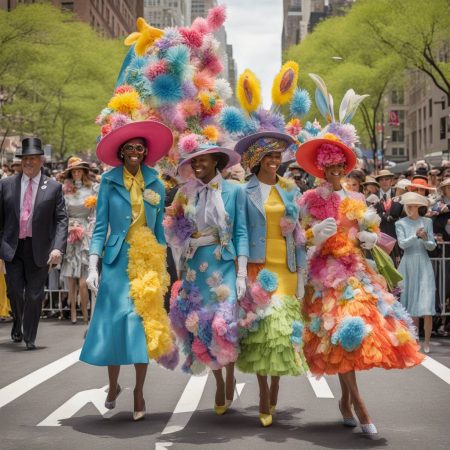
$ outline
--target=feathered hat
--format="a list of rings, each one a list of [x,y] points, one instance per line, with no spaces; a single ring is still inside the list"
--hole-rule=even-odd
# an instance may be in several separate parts
[[[339,109],[339,121],[335,119],[333,97],[329,92],[322,78],[314,74],[308,74],[316,85],[315,98],[316,104],[320,112],[327,122],[326,128],[322,129],[317,124],[304,129],[299,133],[298,140],[303,143],[297,150],[296,158],[299,165],[312,175],[324,179],[324,167],[336,164],[345,164],[346,175],[355,167],[357,158],[355,153],[356,149],[355,144],[359,141],[355,128],[350,123],[360,104],[368,95],[357,95],[353,89],[348,90],[344,96]]]
[[[227,81],[217,77],[223,68],[220,58],[218,41],[214,37],[213,33],[223,25],[226,17],[225,8],[219,5],[209,11],[207,18],[196,18],[190,27],[170,27],[160,31],[146,23],[144,19],[138,19],[137,31],[126,38],[125,43],[132,46],[126,57],[119,75],[115,94],[106,108],[99,116],[98,122],[102,127],[102,135],[107,135],[129,123],[143,120],[157,122],[168,127],[173,135],[174,141],[166,158],[159,161],[158,165],[162,172],[175,176],[180,158],[178,142],[184,137],[193,134],[216,146],[222,143],[224,134],[215,120],[222,109],[226,99],[231,98],[232,92]]]
[[[290,123],[290,127],[300,124],[298,117],[307,113],[311,103],[307,92],[297,87],[299,69],[298,64],[292,61],[287,61],[275,78],[272,87],[272,105],[269,111],[261,106],[262,100],[260,82],[252,71],[247,68],[240,76],[237,85],[236,94],[240,107],[231,106],[224,108],[219,119],[221,126],[236,140],[235,151],[242,155],[242,166],[246,169],[251,169],[258,164],[265,155],[274,151],[283,152],[283,162],[293,159],[294,151],[290,151],[295,145],[295,139],[289,134],[284,116],[280,112],[281,106],[291,102],[291,115],[295,117],[296,123]]]

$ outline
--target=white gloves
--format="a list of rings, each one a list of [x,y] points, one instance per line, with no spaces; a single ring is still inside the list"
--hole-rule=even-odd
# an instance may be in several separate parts
[[[304,285],[305,287],[304,272],[303,270],[300,266],[297,270],[297,274],[298,278],[297,283],[296,297],[300,300],[303,299],[305,292]]]
[[[312,228],[314,236],[314,240],[313,241],[315,246],[321,245],[325,241],[329,238],[336,234],[337,230],[337,226],[335,218],[328,218],[313,226]]]
[[[96,293],[98,289],[99,279],[97,264],[98,264],[99,256],[96,254],[91,254],[89,257],[89,269],[88,276],[86,280],[86,285],[87,283],[88,288]]]
[[[247,266],[248,259],[247,256],[238,256],[238,270],[236,282],[236,286],[237,296],[238,300],[242,298],[245,295],[246,291]]]
[[[378,238],[376,233],[374,233],[366,231],[362,231],[358,233],[357,232],[357,237],[361,243],[361,247],[364,249],[368,250],[372,249],[375,245],[377,241]]]
[[[51,265],[50,266],[59,264],[61,262],[62,258],[62,253],[61,251],[57,249],[53,249],[50,253],[49,258],[47,262],[47,265]]]

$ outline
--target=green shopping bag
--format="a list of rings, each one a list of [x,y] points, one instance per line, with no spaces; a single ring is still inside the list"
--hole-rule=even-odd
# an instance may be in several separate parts
[[[392,260],[389,255],[376,245],[371,251],[371,254],[379,273],[385,278],[389,289],[392,291],[403,278],[401,274],[396,269]]]

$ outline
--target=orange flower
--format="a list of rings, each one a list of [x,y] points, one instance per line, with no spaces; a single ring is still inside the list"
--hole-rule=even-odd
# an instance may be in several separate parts
[[[86,198],[84,201],[84,206],[89,209],[93,208],[96,206],[97,200],[96,196],[91,195],[91,196],[86,197]]]
[[[350,220],[355,220],[359,221],[363,219],[365,211],[367,210],[367,207],[363,201],[347,198],[345,198],[341,203],[339,207],[339,211],[342,216],[346,216]]]

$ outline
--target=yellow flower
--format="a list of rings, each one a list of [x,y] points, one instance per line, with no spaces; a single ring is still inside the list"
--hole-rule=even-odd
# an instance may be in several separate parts
[[[160,195],[156,192],[150,189],[145,189],[143,193],[143,196],[144,200],[151,204],[155,206],[159,204],[161,199]]]
[[[295,181],[281,177],[278,179],[278,183],[280,187],[284,190],[289,191],[296,187]]]
[[[345,198],[341,203],[339,207],[339,211],[342,215],[347,217],[347,219],[360,221],[363,219],[365,211],[367,210],[367,206],[364,202],[360,200],[356,200],[348,198]]]
[[[115,94],[108,103],[108,107],[118,112],[131,116],[133,112],[140,108],[141,106],[139,98],[139,94],[133,89],[124,92]]]
[[[143,18],[139,17],[137,20],[137,31],[130,34],[124,41],[125,45],[130,46],[135,43],[135,52],[137,56],[144,56],[148,48],[152,46],[152,44],[164,34],[163,30],[158,29],[149,25]]]
[[[203,127],[202,133],[209,141],[215,143],[218,141],[219,135],[219,131],[216,126],[211,125],[209,125],[204,128]]]
[[[403,328],[398,328],[395,334],[395,335],[401,345],[402,345],[412,340],[411,335],[409,331]]]
[[[282,105],[288,103],[291,99],[293,95],[295,89],[297,85],[298,79],[299,67],[297,63],[293,61],[289,61],[284,64],[275,78],[273,82],[272,91],[272,100],[274,104],[278,105]]]
[[[91,196],[86,197],[86,198],[84,201],[84,206],[89,209],[93,208],[96,206],[97,200],[96,196],[91,195]]]
[[[255,111],[260,105],[262,100],[261,95],[261,89],[260,82],[252,71],[248,69],[246,69],[239,78],[237,85],[236,92],[236,96],[242,108],[246,110],[249,113]]]

